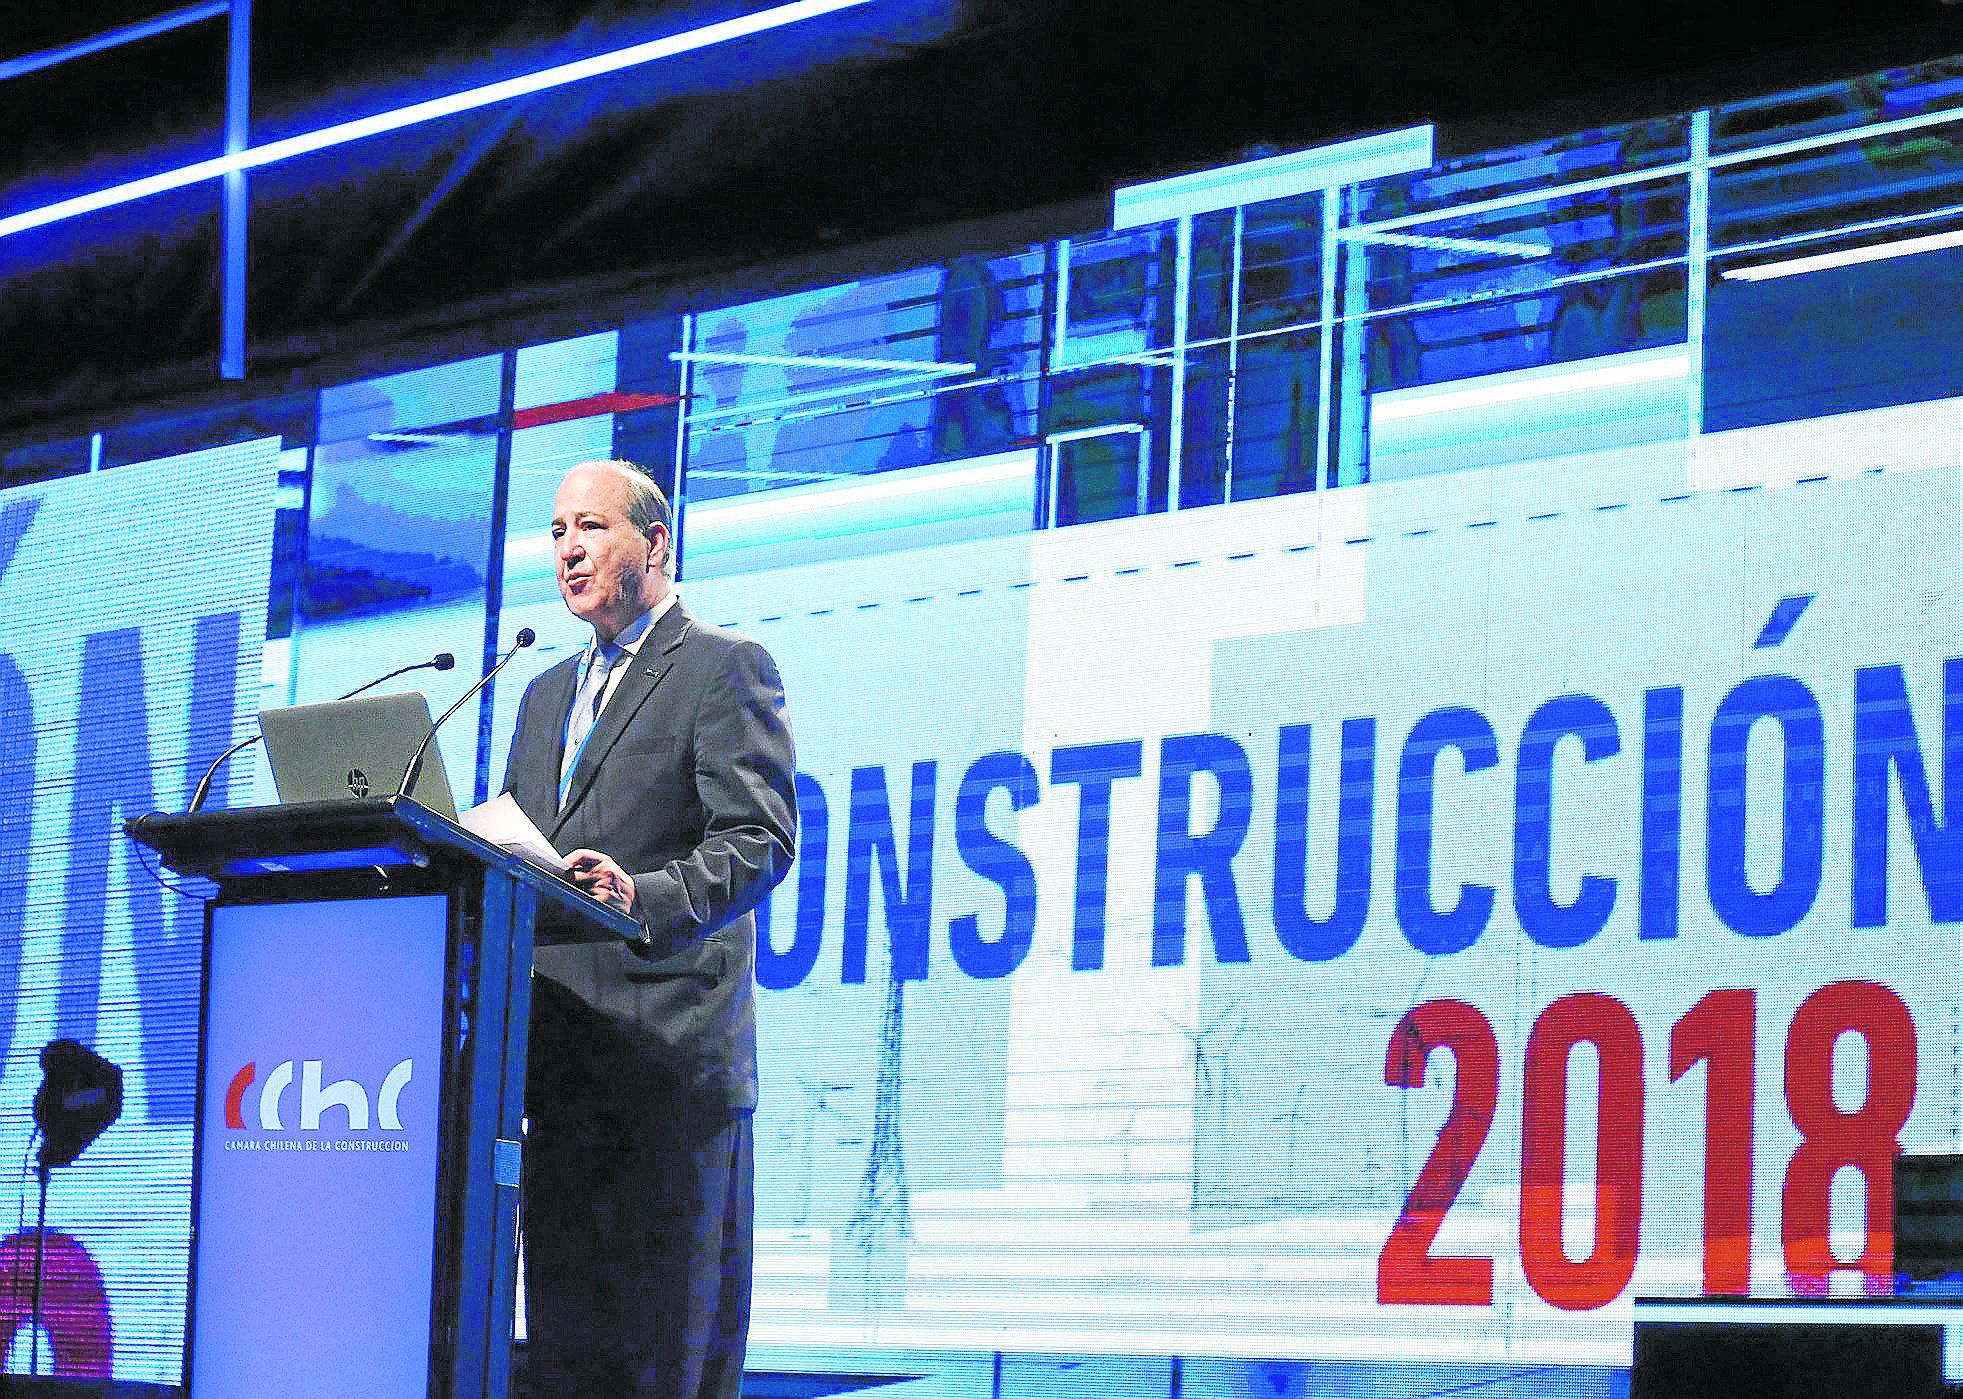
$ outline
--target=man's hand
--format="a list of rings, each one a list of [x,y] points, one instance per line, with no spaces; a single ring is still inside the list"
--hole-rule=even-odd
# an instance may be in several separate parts
[[[570,852],[565,858],[566,875],[583,890],[599,901],[624,913],[633,913],[636,895],[635,885],[630,875],[611,857],[600,852],[582,848]]]

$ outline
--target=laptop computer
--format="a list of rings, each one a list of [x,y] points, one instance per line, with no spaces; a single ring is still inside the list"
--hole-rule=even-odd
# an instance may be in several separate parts
[[[394,794],[415,751],[432,726],[428,700],[418,691],[264,710],[260,716],[261,733],[282,805]],[[457,814],[439,743],[431,742],[409,797],[452,821]]]

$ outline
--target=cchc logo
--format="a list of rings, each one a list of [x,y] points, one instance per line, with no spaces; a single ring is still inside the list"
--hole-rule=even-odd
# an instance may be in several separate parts
[[[318,1131],[323,1112],[336,1106],[346,1111],[349,1131],[369,1130],[370,1098],[362,1084],[349,1078],[322,1085],[322,1061],[310,1060],[300,1063],[299,1130]],[[289,1131],[282,1119],[282,1101],[294,1078],[295,1061],[280,1062],[268,1075],[258,1096],[258,1127],[267,1132]],[[405,1059],[396,1064],[384,1078],[375,1099],[376,1126],[383,1131],[400,1132],[399,1098],[413,1075],[413,1060]],[[247,1063],[232,1078],[225,1097],[225,1123],[228,1129],[244,1130],[244,1098],[257,1076],[256,1063]]]

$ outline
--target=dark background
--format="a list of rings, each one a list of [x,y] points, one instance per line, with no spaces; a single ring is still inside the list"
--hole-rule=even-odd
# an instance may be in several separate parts
[[[0,241],[0,438],[18,443],[89,429],[136,406],[302,387],[402,360],[593,327],[672,304],[681,286],[751,288],[807,276],[845,277],[971,246],[995,248],[1101,225],[1111,186],[1420,121],[1437,121],[1444,156],[1672,110],[1963,52],[1963,11],[1936,0],[1868,0],[1838,5],[1666,0],[1635,6],[1413,0],[1181,3],[1159,0],[875,0],[851,20],[794,29],[293,161],[252,175],[248,386],[217,382],[216,183]],[[253,18],[253,143],[764,7],[755,0],[260,0]],[[219,152],[226,29],[222,18],[0,85],[0,214]],[[0,58],[38,51],[160,12],[155,0],[37,1],[10,8]]]

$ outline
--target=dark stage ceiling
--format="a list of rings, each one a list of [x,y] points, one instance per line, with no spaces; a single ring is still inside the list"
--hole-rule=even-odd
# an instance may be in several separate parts
[[[847,23],[753,39],[271,167],[252,176],[249,319],[255,392],[358,369],[380,342],[508,343],[515,321],[568,333],[683,281],[817,259],[849,276],[858,249],[885,241],[885,258],[967,237],[989,245],[1092,226],[1112,185],[1418,121],[1438,121],[1446,151],[1467,151],[1963,51],[1963,11],[1935,0],[1871,0],[1828,6],[1745,0],[1659,0],[1640,6],[1414,0],[1176,3],[1159,0],[874,0]],[[207,184],[0,241],[0,437],[18,442],[78,429],[151,398],[217,395],[216,185]],[[763,0],[259,0],[253,17],[254,143],[760,8]],[[0,215],[216,153],[222,113],[224,22],[213,19],[112,52],[0,84]],[[38,0],[10,11],[0,59],[65,43],[160,12],[151,0]]]

